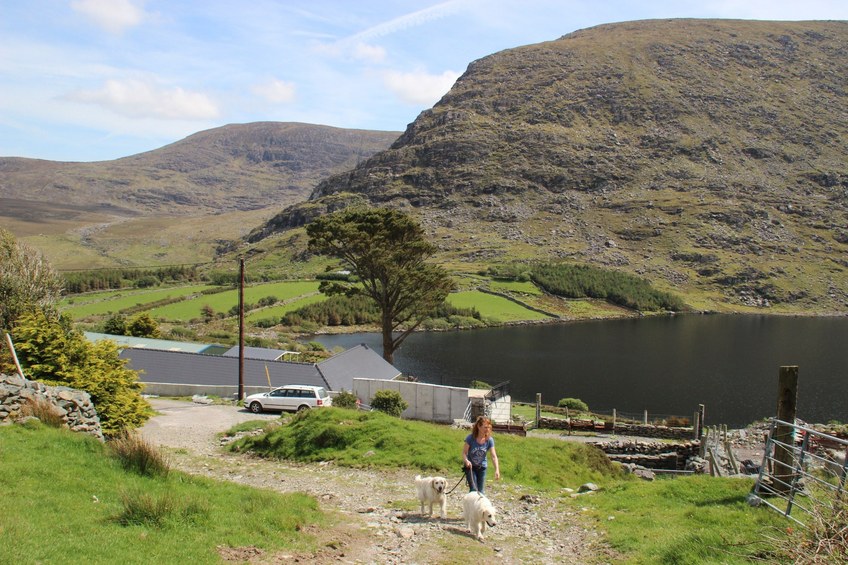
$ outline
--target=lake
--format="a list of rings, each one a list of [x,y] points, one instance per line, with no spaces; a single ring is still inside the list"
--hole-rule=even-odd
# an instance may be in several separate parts
[[[726,424],[735,428],[776,414],[779,366],[799,365],[798,418],[813,423],[835,420],[848,423],[848,318],[717,315],[680,315],[637,319],[518,326],[449,332],[418,332],[410,336],[395,353],[395,367],[423,382],[466,387],[471,380],[482,380],[492,385],[509,380],[513,400],[533,402],[539,392],[544,403],[554,404],[563,397],[580,398],[592,409],[639,417],[645,409],[652,415],[677,415],[692,418],[700,403],[705,405],[706,425]],[[362,342],[382,354],[381,337],[375,333],[314,336],[314,340],[328,347],[350,347]]]

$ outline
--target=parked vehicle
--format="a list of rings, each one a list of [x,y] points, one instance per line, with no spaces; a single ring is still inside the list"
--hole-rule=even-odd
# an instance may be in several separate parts
[[[288,385],[271,390],[270,392],[253,394],[248,396],[244,399],[244,406],[254,413],[260,413],[267,410],[298,411],[319,407],[332,406],[332,400],[325,388],[319,386],[305,385]]]

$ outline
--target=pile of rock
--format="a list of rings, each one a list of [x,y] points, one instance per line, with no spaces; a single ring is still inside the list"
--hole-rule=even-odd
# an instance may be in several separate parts
[[[25,379],[15,376],[0,374],[0,423],[6,423],[18,420],[22,415],[22,409],[29,403],[41,401],[49,403],[61,418],[67,427],[73,431],[91,434],[103,441],[103,436],[98,415],[88,393],[63,386],[49,386],[42,383]]]

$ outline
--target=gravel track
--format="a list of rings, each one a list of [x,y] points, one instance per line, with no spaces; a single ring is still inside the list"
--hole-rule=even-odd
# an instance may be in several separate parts
[[[171,467],[185,472],[282,492],[305,492],[315,497],[323,509],[333,516],[330,526],[308,532],[318,539],[320,548],[315,554],[269,553],[254,547],[237,548],[221,547],[218,552],[224,560],[245,563],[347,563],[408,564],[478,562],[562,564],[610,563],[616,560],[580,508],[565,503],[562,497],[542,495],[514,485],[493,481],[487,482],[487,493],[498,510],[498,525],[489,531],[485,541],[479,542],[470,536],[461,515],[461,501],[465,485],[460,485],[448,497],[448,519],[420,516],[413,486],[414,471],[341,468],[330,463],[300,464],[267,460],[247,455],[224,452],[218,434],[241,422],[260,419],[277,420],[278,414],[254,414],[233,406],[215,405],[151,398],[150,402],[158,413],[141,430],[142,436],[152,443],[168,449]],[[460,479],[458,473],[447,478],[451,487]]]

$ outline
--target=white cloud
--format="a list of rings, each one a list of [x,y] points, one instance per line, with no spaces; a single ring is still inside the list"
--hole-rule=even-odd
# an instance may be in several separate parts
[[[101,89],[93,90],[80,90],[65,96],[68,100],[101,106],[121,115],[133,118],[153,118],[173,120],[201,120],[219,117],[218,107],[205,94],[187,91],[179,87],[166,89],[136,79],[122,80],[108,80]]]
[[[295,84],[276,79],[272,79],[264,83],[256,85],[252,89],[254,93],[273,103],[288,103],[294,101],[296,96]]]
[[[384,75],[384,81],[388,88],[398,96],[403,101],[410,104],[420,104],[431,105],[438,101],[443,95],[447,93],[460,75],[452,71],[446,71],[440,75],[434,75],[423,72],[412,72],[408,73],[394,72],[389,72]]]
[[[76,0],[71,3],[72,8],[94,21],[94,23],[109,32],[117,34],[122,32],[126,29],[140,24],[145,19],[144,9],[131,0]]]
[[[359,43],[354,47],[353,56],[357,59],[364,60],[373,63],[378,63],[384,61],[386,58],[386,52],[384,48],[379,46],[363,43]]]

